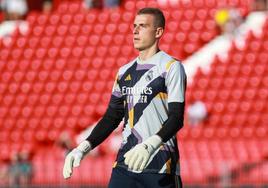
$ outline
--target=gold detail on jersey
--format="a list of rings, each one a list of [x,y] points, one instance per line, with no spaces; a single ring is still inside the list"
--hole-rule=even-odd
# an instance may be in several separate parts
[[[117,161],[115,161],[112,167],[113,168],[115,168],[117,164]]]
[[[175,62],[177,61],[174,59],[173,59],[167,63],[166,66],[166,71],[168,71],[171,65]]]
[[[166,172],[167,174],[171,174],[171,159],[169,159],[166,163]]]
[[[118,74],[117,72],[115,79],[116,82],[118,78]]]
[[[157,94],[156,97],[156,98],[161,99],[167,99],[168,97],[167,93],[165,93],[161,92]]]
[[[130,128],[133,128],[134,126],[134,108],[132,108],[129,112],[129,120]]]
[[[131,75],[129,73],[128,76],[123,80],[128,81],[132,80],[131,79]]]

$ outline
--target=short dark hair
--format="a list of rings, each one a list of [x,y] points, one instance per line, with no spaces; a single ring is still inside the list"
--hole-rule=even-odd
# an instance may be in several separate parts
[[[165,26],[165,18],[163,12],[159,9],[157,8],[148,7],[140,9],[137,13],[137,15],[145,14],[149,14],[154,16],[154,25],[157,27],[162,27],[164,30]]]

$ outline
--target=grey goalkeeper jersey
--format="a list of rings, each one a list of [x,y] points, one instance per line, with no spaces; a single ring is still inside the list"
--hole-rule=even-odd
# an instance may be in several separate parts
[[[168,103],[173,102],[184,102],[185,97],[186,75],[182,64],[164,52],[160,51],[146,61],[142,61],[138,58],[123,66],[119,69],[113,88],[110,105],[115,108],[124,108],[125,113],[124,118],[123,141],[118,153],[116,161],[114,166],[119,166],[127,169],[127,167],[124,163],[124,154],[136,145],[142,142],[151,136],[156,134],[164,125],[164,123],[168,118]],[[143,172],[146,173],[164,173],[180,175],[179,154],[176,137],[174,136],[160,147],[151,157],[148,165]]]

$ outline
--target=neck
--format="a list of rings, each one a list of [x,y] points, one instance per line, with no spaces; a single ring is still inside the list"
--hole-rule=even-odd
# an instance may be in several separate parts
[[[153,46],[147,49],[143,50],[139,52],[139,58],[143,61],[147,60],[148,59],[158,52],[159,50],[158,45],[153,45]]]

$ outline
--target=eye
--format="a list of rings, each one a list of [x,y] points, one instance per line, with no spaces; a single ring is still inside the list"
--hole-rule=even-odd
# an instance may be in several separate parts
[[[145,27],[147,25],[143,24],[140,24],[141,27]]]

